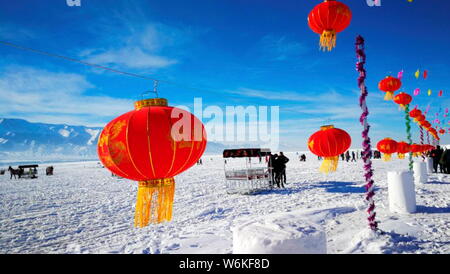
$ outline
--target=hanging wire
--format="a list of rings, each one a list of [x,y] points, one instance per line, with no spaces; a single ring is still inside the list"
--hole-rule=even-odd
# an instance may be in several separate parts
[[[106,70],[111,72],[125,75],[137,78],[154,81],[154,87],[153,91],[157,94],[156,89],[159,83],[164,83],[183,88],[203,92],[203,93],[208,92],[208,93],[213,92],[218,93],[218,91],[208,90],[189,86],[179,83],[171,81],[158,79],[147,76],[129,72],[119,70],[104,66],[92,63],[87,62],[77,59],[61,55],[39,50],[32,48],[19,45],[9,42],[0,40],[0,44],[2,44],[6,46],[15,48],[20,50],[32,52],[38,54],[52,57],[62,59],[68,61],[73,62],[100,69]]]

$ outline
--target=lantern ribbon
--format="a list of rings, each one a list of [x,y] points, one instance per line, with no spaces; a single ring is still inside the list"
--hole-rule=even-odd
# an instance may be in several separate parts
[[[407,138],[409,145],[412,145],[411,128],[411,121],[409,115],[409,104],[407,104],[405,110],[406,129],[407,134]],[[412,171],[413,169],[413,157],[412,152],[409,152],[409,170]]]
[[[361,36],[357,36],[356,41],[356,52],[357,58],[356,69],[359,73],[358,81],[358,85],[361,91],[359,102],[362,112],[360,118],[360,122],[363,127],[362,135],[363,141],[362,145],[363,149],[362,157],[364,162],[364,175],[366,183],[366,200],[368,203],[367,211],[369,216],[368,219],[369,226],[373,231],[377,230],[377,223],[375,220],[376,213],[375,212],[375,206],[373,197],[375,193],[374,190],[374,182],[372,178],[373,174],[371,155],[372,154],[371,147],[371,141],[369,135],[369,131],[370,127],[367,121],[367,119],[369,112],[366,103],[366,98],[368,94],[367,88],[365,84],[366,72],[364,65],[366,61],[366,56],[364,50],[364,38]]]
[[[169,178],[165,179],[159,179],[147,181],[139,181],[135,214],[135,227],[144,227],[151,223],[160,223],[164,221],[170,221],[172,217],[172,211],[175,187],[175,183],[173,178]]]

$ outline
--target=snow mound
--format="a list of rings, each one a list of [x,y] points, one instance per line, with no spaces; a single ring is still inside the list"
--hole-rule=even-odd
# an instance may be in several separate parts
[[[277,214],[270,215],[259,219],[250,221],[238,226],[232,228],[233,234],[233,253],[238,254],[325,254],[327,244],[325,230],[321,225],[309,221],[304,215],[297,211],[297,213]]]
[[[367,229],[361,231],[354,236],[350,243],[348,248],[343,253],[372,254],[381,254],[404,253],[418,253],[419,244],[415,237],[408,235],[404,235],[393,232],[375,232],[367,228]]]

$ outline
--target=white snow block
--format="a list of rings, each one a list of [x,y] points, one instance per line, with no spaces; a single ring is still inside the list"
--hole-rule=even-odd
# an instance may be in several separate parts
[[[390,211],[394,213],[414,213],[416,210],[416,204],[415,187],[412,172],[408,171],[390,171],[387,175],[388,185],[389,207]]]
[[[426,183],[428,180],[427,166],[425,162],[414,162],[413,166],[414,178],[415,183]]]
[[[428,173],[433,173],[433,158],[429,157],[427,157],[426,160],[427,169]]]
[[[292,214],[287,214],[268,216],[259,220],[253,220],[232,228],[233,234],[233,254],[326,254],[326,235],[324,230],[320,225],[311,223],[304,219],[299,218]]]

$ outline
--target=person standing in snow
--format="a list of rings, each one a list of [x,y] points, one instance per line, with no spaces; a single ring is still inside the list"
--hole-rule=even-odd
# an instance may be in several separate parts
[[[354,162],[356,162],[356,157],[355,159],[356,156],[354,151],[352,151],[352,157],[351,161]]]
[[[282,151],[280,154],[276,160],[275,163],[277,164],[275,164],[277,171],[277,183],[278,187],[280,187],[280,183],[283,188],[286,183],[286,163],[289,162],[289,158],[285,157]]]
[[[276,175],[277,170],[275,168],[275,163],[278,156],[277,154],[269,154],[268,162],[268,166],[271,176],[271,180],[270,185],[273,186],[275,185],[276,177],[277,179],[277,173]]]
[[[350,154],[348,150],[345,154],[346,163],[347,162],[349,162],[350,158]]]
[[[438,171],[438,166],[442,155],[442,151],[439,145],[435,148],[437,149],[432,150],[431,155],[431,156],[433,160],[433,165],[434,173],[437,173]]]

